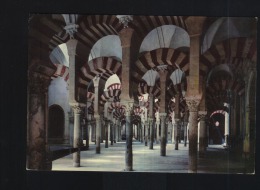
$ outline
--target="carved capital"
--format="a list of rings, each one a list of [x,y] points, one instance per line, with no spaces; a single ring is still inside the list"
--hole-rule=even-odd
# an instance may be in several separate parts
[[[29,93],[32,94],[42,94],[47,92],[49,84],[50,84],[50,78],[46,76],[39,73],[31,72],[29,72],[28,81]]]
[[[81,114],[83,110],[82,111],[82,107],[75,105],[73,106],[72,107],[74,114]]]
[[[148,120],[149,124],[152,124],[154,120],[153,118],[149,118]]]
[[[122,104],[125,110],[125,112],[126,116],[130,116],[133,111],[133,107],[134,103],[133,101],[123,101]]]
[[[70,105],[73,110],[74,114],[79,114],[83,113],[83,110],[86,105],[82,103],[70,103]]]
[[[124,25],[124,28],[127,28],[128,27],[128,23],[133,20],[133,16],[131,15],[117,15],[116,17],[120,20],[118,21]]]
[[[160,119],[164,120],[166,118],[167,114],[168,113],[159,113]]]
[[[66,25],[64,28],[65,29],[67,34],[69,34],[71,39],[75,38],[74,37],[74,33],[78,32],[77,31],[78,25],[76,24],[78,19],[78,15],[76,14],[62,14],[63,17],[65,21]]]
[[[200,111],[199,110],[198,115],[201,121],[205,121],[206,115],[207,115],[207,111]]]
[[[99,120],[100,119],[100,115],[98,114],[94,114],[94,118]]]
[[[69,24],[68,24],[63,28],[67,31],[65,32],[70,35],[70,39],[74,39],[74,33],[78,32],[77,31],[78,26],[79,27],[77,24],[71,23]]]
[[[198,111],[198,107],[201,99],[196,98],[194,97],[195,98],[191,97],[192,98],[188,97],[187,96],[186,101],[187,105],[190,112],[194,112]]]

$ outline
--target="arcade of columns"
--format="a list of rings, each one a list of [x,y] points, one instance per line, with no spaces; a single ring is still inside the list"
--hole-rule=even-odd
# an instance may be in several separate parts
[[[87,101],[82,101],[78,88],[80,71],[77,60],[77,49],[80,44],[75,34],[81,30],[77,24],[77,16],[69,15],[63,15],[66,24],[64,28],[69,36],[66,43],[68,49],[69,63],[69,104],[73,112],[73,149],[73,167],[80,167],[80,153],[83,149],[82,133],[81,129],[83,124],[87,129],[86,148],[88,147],[88,143],[94,139],[97,154],[102,154],[101,143],[105,139],[105,148],[109,147],[109,139],[112,145],[121,139],[122,127],[125,127],[126,142],[125,151],[125,171],[133,171],[133,156],[132,141],[134,137],[144,143],[149,149],[153,149],[153,143],[160,143],[160,156],[166,156],[166,146],[169,138],[175,145],[176,152],[179,147],[181,129],[184,129],[184,147],[188,140],[189,157],[189,172],[197,172],[197,156],[204,156],[208,143],[208,126],[207,121],[214,110],[207,107],[207,102],[206,76],[201,74],[204,71],[210,72],[200,63],[207,58],[211,61],[215,58],[208,52],[201,61],[201,40],[203,33],[203,26],[207,17],[191,17],[185,20],[190,40],[189,56],[183,55],[189,65],[181,66],[182,61],[179,56],[175,62],[186,73],[187,87],[185,95],[177,89],[174,95],[174,105],[169,113],[169,99],[167,95],[168,88],[167,83],[172,70],[177,70],[172,63],[161,63],[152,67],[153,63],[147,63],[159,74],[159,82],[148,88],[155,89],[159,83],[159,95],[154,93],[150,89],[147,101],[136,101],[137,88],[142,88],[133,83],[133,64],[139,56],[137,49],[140,40],[131,24],[134,20],[132,16],[121,15],[117,17],[121,28],[118,32],[122,48],[120,100],[116,100],[110,97],[101,105],[102,99],[99,92],[100,82],[105,72],[96,73],[92,80],[94,90],[91,105],[87,107]],[[52,161],[48,140],[48,108],[47,104],[48,98],[47,93],[51,78],[56,71],[55,66],[49,63],[47,54],[41,53],[30,59],[28,77],[28,107],[27,162],[27,169],[35,169],[50,170]],[[225,144],[228,148],[230,141],[230,135],[238,136],[237,128],[233,126],[239,119],[236,113],[241,113],[242,108],[237,108],[233,113],[229,110],[243,104],[237,104],[238,101],[245,101],[245,120],[240,119],[240,131],[244,130],[243,149],[243,155],[247,155],[252,152],[252,143],[250,139],[251,124],[255,121],[249,117],[254,108],[250,102],[250,92],[252,92],[252,84],[255,80],[256,70],[254,64],[254,53],[248,53],[247,58],[252,60],[242,64],[251,64],[244,78],[245,84],[243,96],[238,97],[233,107],[230,106],[231,102],[223,101],[225,122]],[[93,112],[90,116],[89,107],[93,107]],[[142,70],[147,70],[141,65],[136,65]],[[252,49],[251,44],[246,45]],[[147,55],[141,58],[147,59]],[[86,122],[82,123],[82,117]],[[168,130],[172,130],[169,136]]]

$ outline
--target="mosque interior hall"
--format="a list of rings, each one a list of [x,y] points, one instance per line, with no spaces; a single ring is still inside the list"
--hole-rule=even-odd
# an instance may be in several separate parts
[[[31,14],[28,23],[28,65],[26,165],[27,170],[68,171],[158,172],[169,173],[214,173],[237,174],[255,174],[256,125],[257,23],[257,17],[226,17],[114,15],[52,14]]]

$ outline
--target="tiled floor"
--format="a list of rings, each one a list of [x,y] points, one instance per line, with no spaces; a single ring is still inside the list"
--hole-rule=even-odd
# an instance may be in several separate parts
[[[188,144],[186,148],[182,143],[179,146],[179,150],[174,150],[174,144],[168,143],[166,148],[167,152],[165,157],[160,156],[160,144],[154,144],[154,149],[150,150],[148,146],[144,146],[144,144],[139,142],[133,142],[133,168],[135,172],[152,172],[175,173],[188,173]],[[109,146],[109,148],[105,148],[103,143],[101,143],[101,154],[95,154],[95,144],[90,144],[89,150],[81,152],[81,167],[76,168],[72,166],[72,154],[54,161],[52,164],[52,170],[79,171],[109,171],[120,172],[124,171],[125,161],[125,142],[119,142]],[[228,151],[224,149],[221,145],[210,145],[204,158],[198,158],[198,173],[244,173],[245,162],[241,159],[233,158]]]

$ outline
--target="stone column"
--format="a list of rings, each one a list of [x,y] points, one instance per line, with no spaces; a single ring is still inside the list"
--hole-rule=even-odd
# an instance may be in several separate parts
[[[110,140],[110,144],[113,145],[114,141],[114,126],[112,122],[112,121],[109,122],[110,128],[110,132],[109,136]]]
[[[148,128],[149,122],[147,121],[146,120],[144,124],[145,132],[145,146],[147,146],[148,142]]]
[[[74,153],[73,154],[73,166],[75,167],[79,167],[80,165],[80,148],[81,148],[83,144],[81,136],[80,118],[80,114],[82,113],[82,109],[83,109],[81,105],[74,103],[76,104],[70,104],[73,110],[74,114],[74,135],[73,144],[73,148],[78,148],[78,151]]]
[[[93,78],[94,88],[95,97],[94,100],[94,117],[96,120],[96,130],[95,128],[96,134],[96,153],[99,154],[100,154],[101,148],[100,144],[101,142],[101,119],[99,113],[98,104],[99,98],[98,93],[98,89],[100,77],[98,76],[97,76]]]
[[[74,116],[71,110],[69,113],[68,111],[69,119],[69,124],[70,128],[69,126],[70,130],[70,145],[73,146],[73,142],[74,132],[73,134],[74,128]]]
[[[89,125],[86,118],[85,120],[86,134],[86,149],[90,148],[89,147]]]
[[[188,146],[187,145],[187,141],[188,131],[188,127],[189,115],[188,108],[186,105],[185,109],[184,120],[184,147]]]
[[[28,111],[27,144],[27,168],[34,170],[51,170],[51,161],[48,157],[48,147],[47,136],[48,138],[47,131],[47,104],[48,106],[47,97],[47,92],[50,81],[49,77],[42,74],[37,73],[33,72],[30,72],[28,82],[28,92],[29,90],[28,99]]]
[[[101,135],[100,140],[101,138],[100,142],[103,143],[105,139],[106,134],[104,133],[106,133],[105,129],[106,131],[105,126],[105,122],[103,116],[104,115],[101,115],[100,119],[101,123],[100,121],[101,133]]]
[[[199,111],[200,123],[199,140],[199,154],[200,156],[204,156],[206,151],[207,133],[207,129],[205,119],[207,112],[205,111]]]
[[[180,123],[179,119],[175,119],[174,128],[174,137],[175,141],[174,139],[175,143],[175,150],[178,150],[179,138],[179,130],[178,130]]]
[[[65,117],[65,121],[64,126],[65,126],[64,131],[64,144],[69,144],[70,139],[68,138],[70,138],[69,123],[69,115],[66,113],[64,113]]]
[[[179,108],[180,100],[180,96],[178,92],[175,96],[175,105],[174,116],[175,122],[174,126],[175,142],[175,150],[178,150],[179,138],[180,138],[179,134],[180,136],[180,112]]]
[[[70,39],[66,44],[67,46],[69,58],[69,102],[73,103],[77,102],[76,84],[76,64],[75,59],[76,53],[76,49],[78,41],[74,39]]]
[[[117,120],[118,136],[118,142],[122,141],[121,140],[121,124],[119,120]]]
[[[149,120],[150,134],[150,138],[149,149],[153,149],[154,137],[154,120],[151,118],[147,119]]]
[[[189,172],[193,173],[197,173],[197,154],[198,146],[197,148],[198,130],[198,106],[201,100],[202,96],[202,91],[200,83],[200,57],[201,51],[200,53],[201,45],[200,46],[201,39],[202,27],[201,27],[204,23],[207,17],[189,17],[186,22],[188,27],[190,28],[189,32],[190,40],[189,71],[189,75],[187,81],[188,81],[187,92],[185,96],[186,102],[188,106],[189,112],[189,129],[188,133],[189,145]]]
[[[88,129],[88,139],[89,139],[87,144],[88,144],[89,147],[89,143],[93,142],[92,141],[92,130],[93,132],[91,122],[93,121],[89,120],[87,121]]]
[[[115,119],[114,120],[115,135],[115,142],[119,142],[119,128],[117,124],[117,120]]]
[[[137,140],[140,141],[140,127],[138,126],[139,124],[136,125],[137,133]]]
[[[100,115],[97,114],[95,115],[94,116],[96,120],[96,154],[100,154],[101,150],[101,144],[100,146],[101,140],[101,122]]]
[[[187,97],[186,100],[187,106],[188,104],[189,114],[189,136],[188,134],[189,142],[189,173],[196,173],[197,171],[197,152],[198,148],[197,144],[198,134],[198,107],[200,100],[200,99],[195,97],[193,98]]]
[[[157,67],[160,78],[160,87],[161,91],[160,98],[160,111],[159,111],[161,119],[161,142],[160,146],[161,150],[161,156],[165,156],[166,154],[166,138],[165,134],[166,130],[165,122],[166,112],[166,101],[165,103],[166,97],[166,78],[168,73],[167,69],[167,65],[162,65],[161,67]],[[163,118],[163,122],[162,120]]]
[[[172,144],[176,143],[175,142],[175,126],[174,128],[175,124],[175,119],[172,123]]]
[[[154,98],[152,94],[150,94],[149,97],[149,118],[150,134],[150,140],[149,149],[153,149],[154,135],[154,119],[153,110]]]
[[[131,116],[133,105],[133,103],[132,102],[128,102],[126,105],[125,113],[126,121],[125,125],[126,129],[126,144],[125,161],[125,171],[132,171],[133,169],[133,159],[132,144],[133,132],[133,128],[131,120]]]
[[[246,110],[245,115],[246,115],[245,120],[246,125],[245,128],[245,135],[243,145],[243,157],[247,158],[249,157],[250,149],[250,128],[249,123],[250,125],[249,121],[250,123],[249,119],[250,115],[250,107],[248,106],[246,106]]]
[[[225,113],[225,146],[228,147],[229,145],[229,134],[230,132],[229,119],[230,105],[228,103],[224,103],[224,106],[227,107],[227,111]]]
[[[143,123],[142,121],[139,125],[140,129],[140,142],[143,143],[144,137],[144,132],[143,134],[144,130],[143,129],[144,125],[143,127]]]
[[[133,59],[133,57],[137,56],[138,53],[133,51],[135,50],[132,48],[133,38],[135,32],[133,28],[128,27],[128,22],[129,22],[134,19],[133,18],[132,16],[128,15],[118,15],[119,22],[123,23],[124,24],[124,28],[119,32],[119,36],[121,41],[122,51],[122,75],[121,84],[123,87],[121,91],[121,99],[123,100],[130,101],[132,96],[132,89],[130,88],[131,82],[131,59]]]
[[[160,125],[160,120],[156,120],[156,143],[159,144],[160,138],[160,133],[159,135],[160,130],[159,132],[160,127],[159,129]]]
[[[167,114],[165,113],[160,113],[161,125],[161,136],[160,151],[160,155],[162,156],[166,156],[166,128],[165,121]]]
[[[109,136],[109,126],[110,128],[109,124],[110,125],[108,120],[105,119],[104,123],[105,135],[105,148],[108,148],[108,141],[109,139],[108,140]]]

